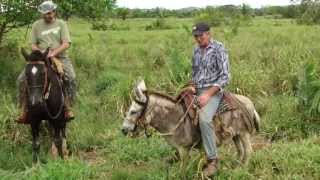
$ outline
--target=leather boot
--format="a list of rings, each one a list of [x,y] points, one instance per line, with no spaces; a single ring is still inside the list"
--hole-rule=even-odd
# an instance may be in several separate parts
[[[71,109],[70,100],[69,102],[69,98],[70,97],[66,96],[65,101],[65,106],[64,104],[65,108],[65,118],[67,122],[71,120],[75,119],[75,116],[72,110]]]
[[[218,168],[218,159],[211,159],[213,160],[208,160],[207,164],[203,170],[203,173],[204,177],[209,177],[213,175],[217,172]]]
[[[74,113],[69,109],[66,109],[65,113],[65,117],[67,121],[69,121],[75,119]]]
[[[27,111],[25,110],[24,109],[22,113],[15,121],[16,123],[23,124],[30,124],[30,122],[28,118],[27,117]]]

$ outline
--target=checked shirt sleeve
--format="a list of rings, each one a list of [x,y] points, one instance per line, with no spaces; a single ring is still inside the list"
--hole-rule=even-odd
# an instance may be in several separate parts
[[[218,52],[217,57],[218,72],[218,76],[217,81],[212,85],[217,86],[221,89],[222,89],[228,84],[230,79],[229,64],[229,58],[227,52],[224,47],[220,47]]]

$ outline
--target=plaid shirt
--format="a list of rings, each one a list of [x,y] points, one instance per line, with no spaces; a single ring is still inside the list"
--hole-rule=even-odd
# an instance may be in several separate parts
[[[221,43],[215,40],[211,40],[208,46],[202,54],[203,49],[197,47],[194,49],[192,63],[192,80],[196,87],[197,88],[205,88],[213,86],[218,86],[222,90],[228,83],[230,78],[229,67],[229,63],[228,56],[227,52]]]

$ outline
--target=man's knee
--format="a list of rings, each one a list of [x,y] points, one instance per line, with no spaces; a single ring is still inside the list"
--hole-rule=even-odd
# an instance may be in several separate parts
[[[200,126],[208,126],[212,124],[212,119],[205,114],[200,114],[199,117],[199,122]]]

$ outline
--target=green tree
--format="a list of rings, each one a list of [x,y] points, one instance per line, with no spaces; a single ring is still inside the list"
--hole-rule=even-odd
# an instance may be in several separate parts
[[[126,20],[129,14],[130,13],[128,8],[117,8],[116,11],[117,16],[120,17],[121,17],[122,20]]]
[[[26,1],[18,0],[1,0],[0,5],[0,46],[3,40],[3,39],[7,33],[13,29],[29,24],[37,17],[36,8],[41,1],[42,0],[30,0]]]

